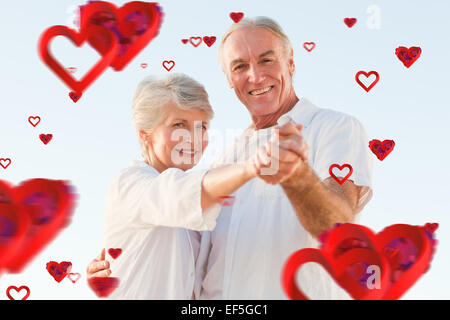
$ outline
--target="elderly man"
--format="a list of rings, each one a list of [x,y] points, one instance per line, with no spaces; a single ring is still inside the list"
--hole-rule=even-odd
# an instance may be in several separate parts
[[[235,193],[235,202],[230,206],[224,206],[213,231],[202,233],[201,248],[197,263],[196,297],[202,299],[286,299],[280,280],[282,269],[287,258],[295,251],[303,248],[319,246],[317,239],[321,232],[331,228],[337,223],[355,222],[357,215],[372,196],[371,185],[372,165],[366,133],[358,120],[342,113],[317,107],[304,98],[298,98],[293,86],[293,76],[295,68],[291,43],[277,23],[265,16],[252,19],[244,19],[229,28],[219,46],[219,61],[230,86],[250,113],[253,123],[235,142],[233,146],[214,161],[213,167],[242,160],[257,151],[258,159],[259,179],[252,179]],[[332,299],[348,297],[320,267],[306,264],[299,272],[297,279],[301,287],[311,298]],[[330,176],[329,169],[332,164],[351,164],[354,173],[341,185]],[[88,268],[88,276],[107,275],[98,259],[92,262]],[[345,175],[336,172],[337,177]],[[275,168],[271,174],[266,173]]]

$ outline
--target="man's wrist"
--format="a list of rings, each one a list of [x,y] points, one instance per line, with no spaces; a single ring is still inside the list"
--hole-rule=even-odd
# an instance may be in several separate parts
[[[302,162],[302,164],[298,166],[291,176],[284,181],[280,183],[283,188],[294,188],[301,192],[304,188],[305,189],[309,187],[314,178],[314,173],[309,166],[307,162]]]

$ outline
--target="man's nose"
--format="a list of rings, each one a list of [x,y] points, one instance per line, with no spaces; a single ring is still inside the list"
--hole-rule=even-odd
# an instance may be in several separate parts
[[[263,81],[264,81],[265,77],[263,72],[259,66],[255,65],[251,65],[249,69],[249,76],[248,78],[250,82],[255,83],[259,83]]]

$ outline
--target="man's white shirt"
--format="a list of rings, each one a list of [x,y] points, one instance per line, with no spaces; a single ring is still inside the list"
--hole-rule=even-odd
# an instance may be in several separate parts
[[[286,299],[281,284],[281,274],[284,263],[292,253],[303,248],[317,248],[319,243],[301,225],[288,198],[280,185],[271,185],[258,178],[254,178],[243,186],[233,195],[235,199],[233,205],[222,207],[214,230],[202,232],[200,251],[196,267],[195,295],[197,299]],[[293,108],[279,119],[279,123],[286,119],[291,119],[297,124],[304,124],[302,134],[309,147],[309,165],[322,181],[329,177],[329,167],[333,164],[350,164],[353,168],[353,173],[348,179],[358,186],[367,186],[365,199],[371,191],[372,161],[368,146],[368,137],[360,122],[353,117],[340,112],[316,107],[305,98],[301,98]],[[321,299],[344,299],[349,298],[348,294],[333,281],[323,268],[312,264],[305,264],[297,274],[297,282],[310,298]],[[239,161],[251,155],[270,138],[271,128],[256,130],[250,127],[236,140],[233,146],[216,158],[212,165],[214,167]],[[334,172],[337,177],[344,177],[348,171]]]

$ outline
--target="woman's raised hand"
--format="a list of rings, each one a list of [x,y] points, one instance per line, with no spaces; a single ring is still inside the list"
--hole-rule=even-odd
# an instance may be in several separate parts
[[[105,248],[103,248],[99,256],[90,262],[90,263],[87,267],[87,278],[96,277],[108,277],[111,273],[109,262],[105,260]]]

